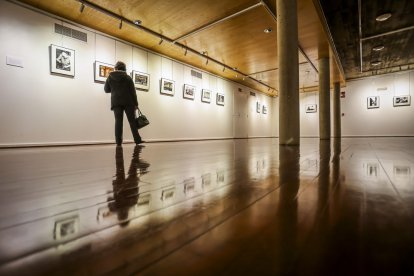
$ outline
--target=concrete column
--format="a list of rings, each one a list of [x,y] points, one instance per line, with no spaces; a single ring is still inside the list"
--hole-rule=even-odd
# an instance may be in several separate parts
[[[324,140],[326,139],[330,139],[331,134],[330,109],[330,78],[329,57],[324,57],[319,59],[318,63],[319,67],[319,127],[320,139]]]
[[[338,138],[342,137],[341,136],[341,115],[340,96],[340,83],[335,81],[334,85],[333,102],[333,120],[334,130],[333,137]]]
[[[299,145],[300,126],[299,125],[299,89],[298,54],[298,34],[297,11],[297,5],[296,0],[277,0],[277,19],[278,17],[277,28],[278,65],[279,83],[279,145]]]

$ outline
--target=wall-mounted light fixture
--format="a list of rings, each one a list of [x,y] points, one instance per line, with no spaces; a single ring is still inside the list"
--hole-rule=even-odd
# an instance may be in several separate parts
[[[225,67],[223,65],[223,70],[221,71],[225,72]]]
[[[84,13],[83,12],[85,8],[85,7],[84,3],[81,3],[80,9],[80,13]]]
[[[386,47],[383,45],[378,45],[372,48],[374,49],[371,50],[376,51],[380,51],[384,49]]]
[[[391,13],[386,13],[382,14],[376,17],[376,21],[381,22],[388,20],[392,15]]]
[[[186,56],[188,51],[187,47],[185,50],[184,56]]]
[[[379,66],[381,63],[382,62],[378,60],[376,61],[372,61],[371,64],[373,66]]]
[[[164,41],[163,38],[161,38],[158,44],[161,45],[163,42]]]
[[[264,33],[271,33],[272,32],[272,28],[269,27],[269,28],[264,29]]]
[[[119,24],[119,29],[122,29],[123,23],[122,19]]]

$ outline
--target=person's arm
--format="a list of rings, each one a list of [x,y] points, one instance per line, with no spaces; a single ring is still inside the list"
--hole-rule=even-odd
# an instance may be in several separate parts
[[[105,94],[106,93],[111,93],[111,88],[109,84],[109,80],[110,76],[109,76],[106,81],[104,87]]]
[[[132,99],[133,97],[134,104],[136,108],[138,107],[138,103],[136,91],[134,84],[132,79],[130,77],[129,85],[129,87],[130,85],[129,90],[132,95]]]

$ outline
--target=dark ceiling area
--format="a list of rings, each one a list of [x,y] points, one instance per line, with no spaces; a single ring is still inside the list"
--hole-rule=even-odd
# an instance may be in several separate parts
[[[336,48],[344,70],[346,79],[351,79],[386,73],[396,72],[405,70],[414,69],[414,0],[409,0],[320,0],[321,5],[325,16]],[[384,13],[390,13],[391,17],[385,21],[377,21],[376,18]],[[375,51],[373,48],[379,46],[384,46],[383,50]]]

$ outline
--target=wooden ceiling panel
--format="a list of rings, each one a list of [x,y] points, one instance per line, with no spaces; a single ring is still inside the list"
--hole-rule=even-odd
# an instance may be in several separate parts
[[[142,21],[142,25],[167,37],[174,39],[211,22],[225,17],[249,7],[259,2],[258,0],[213,0],[205,1],[183,0],[176,1],[154,0],[120,0],[116,1],[110,0],[91,0],[91,2],[99,6],[112,11],[132,21],[138,19]]]
[[[232,67],[237,67],[242,73],[249,74],[277,67],[277,44],[276,23],[271,15],[261,6],[260,6],[245,13],[197,34],[197,35],[186,38],[182,43],[194,49],[199,49],[202,51],[207,51],[208,55]],[[273,31],[267,34],[263,31],[270,27]]]

